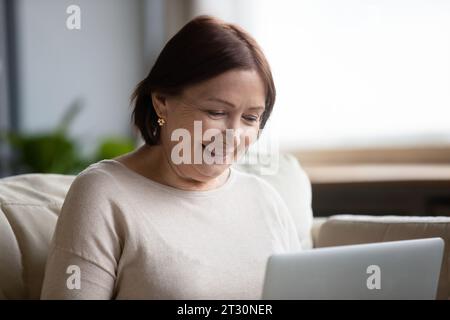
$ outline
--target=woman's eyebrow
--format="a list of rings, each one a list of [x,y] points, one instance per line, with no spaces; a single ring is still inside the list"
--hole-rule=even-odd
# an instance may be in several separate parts
[[[214,97],[211,97],[206,100],[208,101],[213,101],[225,104],[233,108],[236,108],[236,106],[232,103],[223,99]],[[263,106],[253,106],[248,109],[265,109],[265,107]]]

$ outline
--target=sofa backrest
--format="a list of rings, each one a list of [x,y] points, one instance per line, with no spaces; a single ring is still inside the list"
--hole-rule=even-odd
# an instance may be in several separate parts
[[[39,299],[48,250],[56,222],[66,194],[75,176],[52,174],[25,174],[6,178],[0,179],[0,299]],[[281,155],[276,159],[272,159],[278,168],[273,174],[266,174],[261,165],[236,165],[237,169],[259,175],[277,189],[289,208],[296,224],[303,247],[311,247],[311,242],[310,230],[312,222],[311,197],[311,188],[309,180],[295,158],[290,155]]]
[[[450,217],[424,217],[388,216],[366,216],[344,215],[338,215],[329,218],[321,225],[315,245],[317,247],[324,247],[368,243],[392,241],[426,238],[438,237],[442,238],[445,242],[444,254],[442,263],[437,295],[437,299],[450,299]]]
[[[7,299],[39,299],[48,249],[58,215],[68,189],[75,176],[70,176],[51,174],[27,174],[0,179],[0,298]]]

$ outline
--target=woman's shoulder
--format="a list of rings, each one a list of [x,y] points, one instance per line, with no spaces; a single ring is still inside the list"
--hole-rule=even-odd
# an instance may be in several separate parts
[[[61,243],[65,242],[64,238],[68,232],[72,235],[68,238],[73,239],[80,232],[97,234],[104,225],[122,228],[121,223],[116,223],[116,221],[123,221],[126,217],[126,206],[121,205],[119,210],[118,204],[124,202],[124,197],[119,191],[114,180],[111,176],[111,169],[102,161],[90,165],[77,175],[71,185],[67,193],[58,218],[58,225],[57,240]],[[119,232],[120,230],[113,230]]]
[[[114,172],[115,168],[110,164],[109,160],[102,160],[95,163],[91,164],[79,173],[75,178],[72,183],[70,187],[69,192],[75,192],[75,191],[98,196],[100,191],[102,194],[106,194],[108,190],[113,190],[115,187],[115,176]]]

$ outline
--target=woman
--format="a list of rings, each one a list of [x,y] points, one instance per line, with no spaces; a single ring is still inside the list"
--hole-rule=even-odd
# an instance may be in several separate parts
[[[118,158],[96,162],[77,176],[68,192],[59,217],[49,253],[41,298],[53,299],[260,299],[266,262],[270,254],[300,250],[300,245],[294,224],[286,206],[274,189],[258,177],[237,171],[229,165],[239,158],[258,137],[271,113],[275,98],[275,89],[269,65],[255,40],[239,27],[208,16],[200,16],[185,25],[165,46],[148,76],[137,87],[133,96],[135,103],[133,119],[145,142],[143,146]]]

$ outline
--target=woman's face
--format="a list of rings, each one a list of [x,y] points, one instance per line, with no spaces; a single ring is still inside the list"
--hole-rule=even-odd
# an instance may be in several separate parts
[[[193,180],[205,182],[220,175],[247,150],[250,145],[256,141],[265,106],[265,92],[264,85],[258,73],[253,70],[232,70],[204,82],[187,87],[182,93],[176,96],[162,96],[157,94],[153,94],[153,103],[159,115],[167,121],[161,128],[161,142],[165,153],[172,167],[179,176]]]

